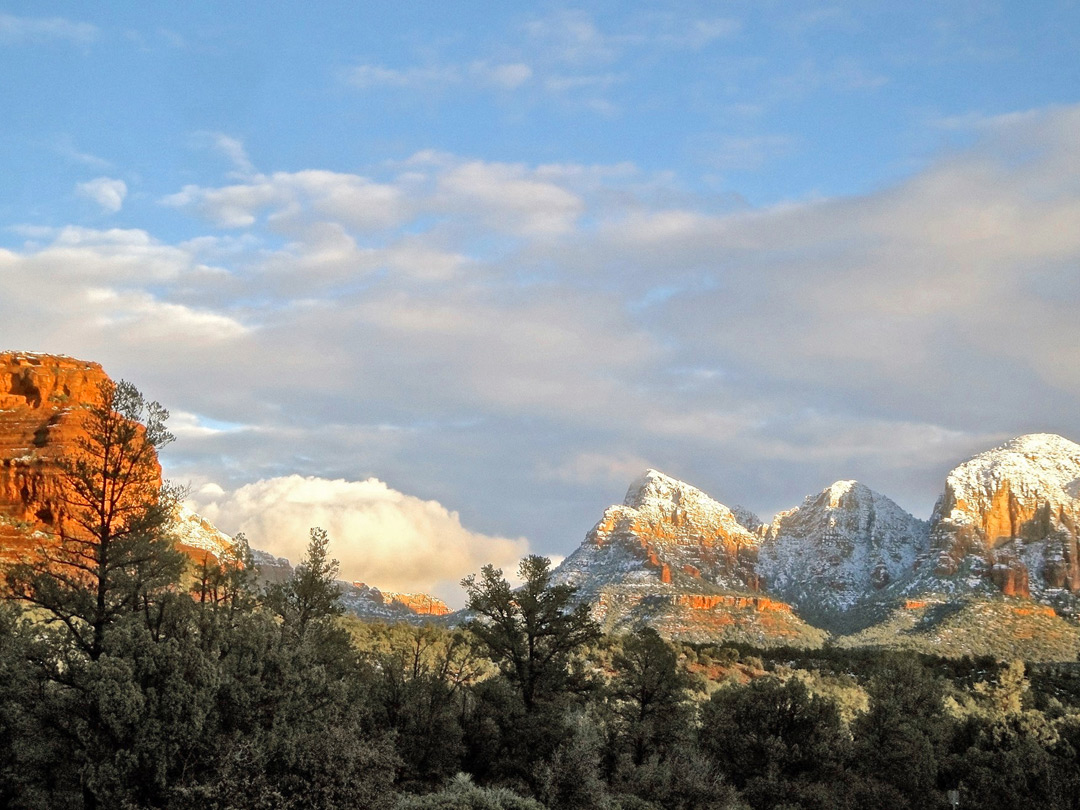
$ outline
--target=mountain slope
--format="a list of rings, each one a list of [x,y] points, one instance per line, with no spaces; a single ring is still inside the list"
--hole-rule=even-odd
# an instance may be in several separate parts
[[[945,489],[935,508],[931,523],[932,565],[905,590],[910,594],[919,589],[949,593],[983,592],[1028,597],[1071,614],[1075,613],[1080,585],[1080,445],[1053,434],[1029,434],[978,455],[955,468],[947,476]]]
[[[864,626],[877,614],[872,603],[886,586],[909,575],[929,547],[929,529],[927,523],[913,517],[888,498],[854,481],[839,481],[814,496],[808,496],[800,507],[778,514],[766,531],[760,547],[757,571],[767,592],[792,604],[805,620],[834,632],[844,632]]]
[[[737,520],[732,510],[690,485],[649,469],[629,489],[623,503],[608,508],[580,546],[553,573],[554,582],[578,587],[578,597],[592,605],[593,615],[608,631],[627,630],[646,624],[669,636],[698,641],[736,640],[768,646],[785,643],[818,646],[826,635],[802,622],[788,606],[757,593],[759,581],[755,568],[760,539]]]

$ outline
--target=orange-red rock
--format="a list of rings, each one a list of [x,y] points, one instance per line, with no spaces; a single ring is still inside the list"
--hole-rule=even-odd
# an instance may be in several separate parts
[[[31,545],[36,532],[54,533],[64,516],[59,496],[56,461],[74,448],[82,430],[77,408],[79,404],[92,401],[98,397],[100,384],[109,380],[100,365],[67,357],[16,352],[0,353],[0,555],[10,558]]]
[[[451,612],[449,608],[442,600],[424,593],[404,593],[384,592],[384,596],[391,600],[408,608],[418,615],[425,616],[437,616],[446,615]]]
[[[1002,446],[980,454],[949,472],[945,490],[934,511],[932,538],[935,548],[935,575],[951,577],[975,559],[978,569],[1007,596],[1048,598],[1047,589],[1061,589],[1080,594],[1080,505],[1075,482],[1080,481],[1080,446],[1053,434],[1034,434],[1018,437]]]

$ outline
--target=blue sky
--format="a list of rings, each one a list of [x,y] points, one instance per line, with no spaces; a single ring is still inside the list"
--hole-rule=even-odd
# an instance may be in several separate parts
[[[296,554],[313,522],[327,523],[349,576],[393,587],[430,587],[449,595],[457,578],[488,559],[508,566],[524,549],[566,555],[644,466],[655,466],[768,516],[838,479],[856,477],[926,518],[949,466],[1021,431],[1050,430],[1080,439],[1077,301],[1080,296],[1080,3],[739,3],[94,4],[37,2],[0,4],[0,345],[96,359],[173,409],[178,440],[164,461],[208,515],[280,553]]]

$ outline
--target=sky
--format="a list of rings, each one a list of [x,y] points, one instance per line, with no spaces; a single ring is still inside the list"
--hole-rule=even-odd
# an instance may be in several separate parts
[[[855,478],[927,519],[950,467],[1017,434],[1047,431],[1080,440],[1080,3],[950,0],[916,5],[879,2],[293,3],[65,3],[0,1],[0,349],[61,353],[96,362],[169,408],[176,441],[161,454],[166,472],[222,530],[246,532],[253,545],[298,560],[312,525],[327,528],[343,576],[393,590],[428,590],[460,605],[459,579],[489,561],[510,571],[523,553],[566,556],[645,468],[656,468],[767,518],[838,480]]]

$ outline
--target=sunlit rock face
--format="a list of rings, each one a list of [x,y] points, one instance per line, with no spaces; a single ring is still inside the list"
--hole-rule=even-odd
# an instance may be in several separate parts
[[[109,379],[100,365],[67,357],[19,352],[0,352],[0,556],[10,558],[33,543],[35,536],[55,533],[64,516],[58,486],[56,461],[72,449],[83,432],[77,406],[98,399],[100,385]]]
[[[731,510],[694,487],[653,470],[648,470],[630,486],[623,504],[609,507],[578,550],[561,565],[561,576],[575,585],[587,574],[590,580],[608,573],[620,579],[632,574],[639,581],[658,581],[666,584],[691,580],[702,580],[727,588],[755,591],[758,584],[754,568],[759,538],[738,522]],[[617,558],[625,561],[613,567],[608,564]]]
[[[419,616],[442,616],[447,615],[451,612],[448,606],[441,600],[425,593],[412,593],[384,592],[383,596],[390,601],[404,606]]]
[[[951,471],[931,521],[934,573],[943,578],[967,572],[985,577],[1005,594],[1050,599],[1080,592],[1080,549],[1077,544],[1080,514],[1080,446],[1055,434],[1032,434],[1019,437],[1001,446],[980,454]]]
[[[782,643],[819,644],[824,634],[809,627],[792,613],[789,606],[758,594],[760,580],[755,570],[760,536],[743,525],[757,520],[745,511],[741,522],[732,510],[694,487],[650,469],[631,485],[622,504],[609,507],[578,549],[555,570],[554,581],[578,588],[579,598],[591,604],[593,616],[609,630],[622,631],[649,624],[668,636],[700,641],[740,640],[767,645]]]
[[[185,505],[181,505],[174,513],[170,531],[181,549],[198,561],[208,555],[218,560],[224,559],[233,549],[233,539],[222,532],[206,519]]]
[[[436,620],[451,613],[447,605],[440,600],[424,593],[411,593],[407,594],[384,591],[361,582],[352,582],[338,581],[341,594],[341,603],[348,613],[363,620],[391,623],[407,623],[417,625]]]
[[[929,549],[929,524],[914,517],[886,497],[855,481],[839,481],[817,494],[808,496],[801,506],[778,514],[763,533],[757,570],[766,591],[792,604],[804,619],[831,630],[842,629],[864,605],[886,586],[907,576]]]
[[[85,435],[81,413],[84,406],[100,401],[101,386],[111,380],[99,364],[63,356],[17,352],[0,353],[0,556],[10,559],[41,540],[57,535],[65,518],[58,478],[58,460],[73,451]],[[187,507],[179,507],[174,515],[171,529],[183,551],[200,563],[208,554],[218,559],[233,541]]]

